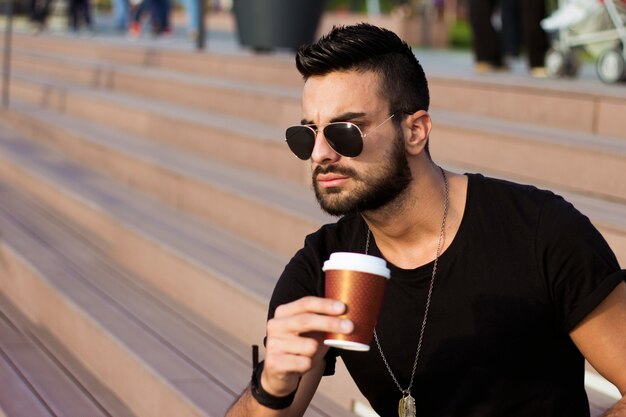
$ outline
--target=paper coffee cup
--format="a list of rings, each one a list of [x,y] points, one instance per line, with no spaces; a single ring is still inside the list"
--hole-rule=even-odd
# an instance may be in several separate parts
[[[339,317],[351,320],[354,325],[354,331],[350,334],[328,333],[324,341],[326,345],[349,350],[360,351],[368,351],[382,303],[385,286],[391,274],[384,259],[377,257],[358,253],[336,252],[325,262],[322,269],[325,273],[325,297],[342,301],[346,306],[346,312]]]

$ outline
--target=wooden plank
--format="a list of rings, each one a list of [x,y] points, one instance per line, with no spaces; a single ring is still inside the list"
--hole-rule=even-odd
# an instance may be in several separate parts
[[[212,333],[210,324],[199,326],[183,319],[184,310],[174,311],[171,306],[157,299],[147,291],[146,285],[135,285],[132,276],[124,277],[119,267],[110,264],[103,255],[89,245],[71,229],[13,193],[2,187],[1,209],[5,212],[10,211],[24,232],[20,234],[15,228],[3,223],[7,242],[19,240],[32,255],[28,257],[31,262],[38,263],[41,257],[37,255],[32,244],[27,244],[28,235],[36,236],[36,241],[48,249],[49,263],[53,257],[79,280],[85,281],[79,286],[89,288],[103,300],[108,300],[111,309],[119,311],[113,322],[97,312],[103,308],[93,301],[86,305],[84,300],[75,299],[74,290],[65,285],[57,287],[67,297],[72,298],[86,310],[97,308],[94,312],[106,330],[114,334],[137,355],[141,355],[159,373],[173,385],[190,391],[184,394],[211,415],[218,415],[223,412],[248,382],[250,372],[249,357],[243,357],[234,346],[241,345],[221,332]],[[138,334],[124,332],[120,325],[121,321],[131,322],[133,327],[162,342],[162,351],[156,352],[145,348],[145,343]],[[177,371],[183,362],[198,372],[198,378],[190,378]],[[308,415],[321,416],[327,414],[319,412],[319,405],[314,405]],[[167,350],[179,356],[179,362],[173,361]],[[201,387],[211,392],[200,396]],[[331,403],[323,409],[333,409]],[[337,417],[344,413],[332,413]],[[154,359],[162,358],[158,363]],[[140,350],[140,342],[144,348]]]
[[[7,354],[6,349],[13,350],[21,348],[28,348],[28,345],[14,327],[9,324],[6,317],[0,312],[0,417],[4,417],[5,414],[12,417],[49,417],[53,415],[51,409],[47,407],[45,403],[23,373]]]
[[[54,414],[70,417],[99,416],[105,417],[107,415],[71,377],[66,373],[64,369],[23,334],[16,329],[0,311],[0,348],[32,389]]]
[[[6,415],[10,417],[51,417],[55,415],[48,409],[42,401],[32,389],[24,378],[8,359],[0,348],[0,416]]]

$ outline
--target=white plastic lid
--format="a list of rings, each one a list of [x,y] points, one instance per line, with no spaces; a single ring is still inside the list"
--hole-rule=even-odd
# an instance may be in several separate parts
[[[342,340],[330,339],[326,339],[323,343],[328,346],[354,351],[359,351],[364,352],[370,350],[370,346],[362,343],[350,341]]]
[[[387,263],[383,258],[359,253],[343,252],[336,252],[331,254],[329,259],[325,261],[322,269],[323,271],[332,270],[349,270],[369,273],[382,276],[388,279],[390,278],[390,271],[387,267]]]

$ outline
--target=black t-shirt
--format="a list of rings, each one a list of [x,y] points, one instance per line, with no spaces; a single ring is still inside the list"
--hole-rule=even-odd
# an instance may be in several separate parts
[[[470,174],[465,212],[456,237],[440,258],[425,335],[412,391],[417,404],[417,416],[589,416],[589,407],[584,388],[584,359],[567,334],[608,295],[626,276],[606,242],[585,216],[560,197],[536,188]],[[403,389],[408,386],[424,313],[425,301],[433,266],[432,262],[412,270],[404,270],[390,264],[391,278],[386,289],[377,329],[383,352]],[[291,260],[280,277],[271,300],[269,318],[278,305],[309,295],[324,296],[322,264],[335,251],[364,252],[367,226],[359,215],[349,215],[332,224],[326,225],[306,238],[304,247]],[[380,416],[395,416],[401,395],[386,368],[374,341],[368,353],[332,349],[327,356],[326,374],[333,374],[335,357],[340,355],[360,390]],[[374,240],[369,254],[382,256]]]

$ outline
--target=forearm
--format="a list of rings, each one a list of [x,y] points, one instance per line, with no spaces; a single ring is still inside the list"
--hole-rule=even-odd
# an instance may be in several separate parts
[[[624,396],[618,403],[605,413],[601,416],[604,417],[626,417],[626,396]]]
[[[323,334],[331,332],[349,333],[354,329],[342,327],[343,319],[334,316],[341,314],[345,311],[345,305],[333,300],[316,297],[305,297],[278,307],[273,318],[267,322],[267,336],[265,360],[255,367],[250,384],[227,412],[226,417],[303,417],[317,389],[325,368],[324,357],[329,348],[321,343]]]
[[[229,409],[224,417],[289,417],[293,415],[290,409],[291,407],[279,410],[274,410],[261,405],[255,400],[250,391],[250,386],[248,386],[239,398]]]

